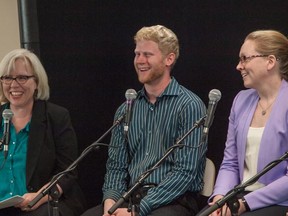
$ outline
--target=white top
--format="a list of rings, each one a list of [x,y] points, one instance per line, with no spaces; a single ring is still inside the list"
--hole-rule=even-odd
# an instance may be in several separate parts
[[[249,127],[247,138],[246,148],[246,152],[244,164],[244,168],[243,179],[242,183],[246,182],[246,181],[252,177],[257,174],[257,167],[259,150],[260,144],[264,129],[264,127],[257,128],[251,127]],[[253,191],[265,186],[266,185],[259,183],[258,181],[253,184],[245,188],[246,191]]]

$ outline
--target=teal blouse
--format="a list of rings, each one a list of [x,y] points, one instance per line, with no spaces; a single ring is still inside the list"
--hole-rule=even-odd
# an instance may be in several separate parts
[[[4,162],[4,157],[3,150],[1,150],[0,155],[0,167],[4,166],[0,171],[0,201],[16,195],[20,195],[21,196],[27,193],[26,184],[26,160],[28,140],[29,137],[30,121],[24,128],[17,133],[12,123],[10,125],[10,139],[7,159]],[[0,133],[3,137],[3,132],[4,124],[2,119],[2,125],[0,129]]]

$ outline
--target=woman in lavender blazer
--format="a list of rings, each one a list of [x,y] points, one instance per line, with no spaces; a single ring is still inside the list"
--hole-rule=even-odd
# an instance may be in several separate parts
[[[251,33],[246,37],[239,53],[240,58],[236,69],[240,71],[245,87],[250,89],[241,91],[235,98],[231,109],[228,132],[224,157],[217,178],[213,193],[209,200],[211,205],[221,198],[237,185],[243,183],[261,171],[271,162],[278,159],[288,151],[288,41],[286,37],[279,32],[272,30],[260,30]],[[285,215],[288,208],[288,186],[287,161],[283,161],[276,166],[264,175],[254,184],[246,188],[245,192],[238,196],[239,207],[238,211],[238,215]],[[230,209],[226,205],[218,209],[211,214],[212,216],[225,215],[231,215]]]

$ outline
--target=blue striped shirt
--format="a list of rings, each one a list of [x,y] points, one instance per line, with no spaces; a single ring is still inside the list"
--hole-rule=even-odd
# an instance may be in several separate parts
[[[109,198],[117,200],[131,187],[143,172],[154,166],[157,161],[166,153],[167,149],[177,142],[177,138],[182,138],[206,112],[205,106],[199,97],[182,86],[173,78],[163,93],[159,96],[154,104],[150,103],[146,97],[144,87],[138,94],[137,98],[134,102],[132,117],[129,127],[128,142],[125,141],[123,125],[115,128],[112,132],[111,143],[112,147],[109,148],[109,157],[107,162],[105,180],[103,188],[104,195],[103,200]],[[184,147],[180,149],[175,149],[163,162],[163,163],[146,178],[144,183],[153,183],[158,185],[157,187],[150,189],[146,197],[141,200],[140,207],[140,216],[146,215],[154,209],[167,204],[171,202],[187,191],[196,192],[202,191],[203,183],[203,177],[205,161],[205,154],[207,150],[207,142],[199,147],[202,134],[202,127],[196,129],[186,138],[181,142],[190,147]],[[115,120],[125,113],[125,104],[122,104],[118,109],[115,115]]]

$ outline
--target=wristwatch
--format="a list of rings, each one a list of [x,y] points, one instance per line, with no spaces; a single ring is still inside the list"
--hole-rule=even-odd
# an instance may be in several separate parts
[[[250,211],[250,208],[244,197],[242,197],[241,200],[246,209],[246,211]]]

